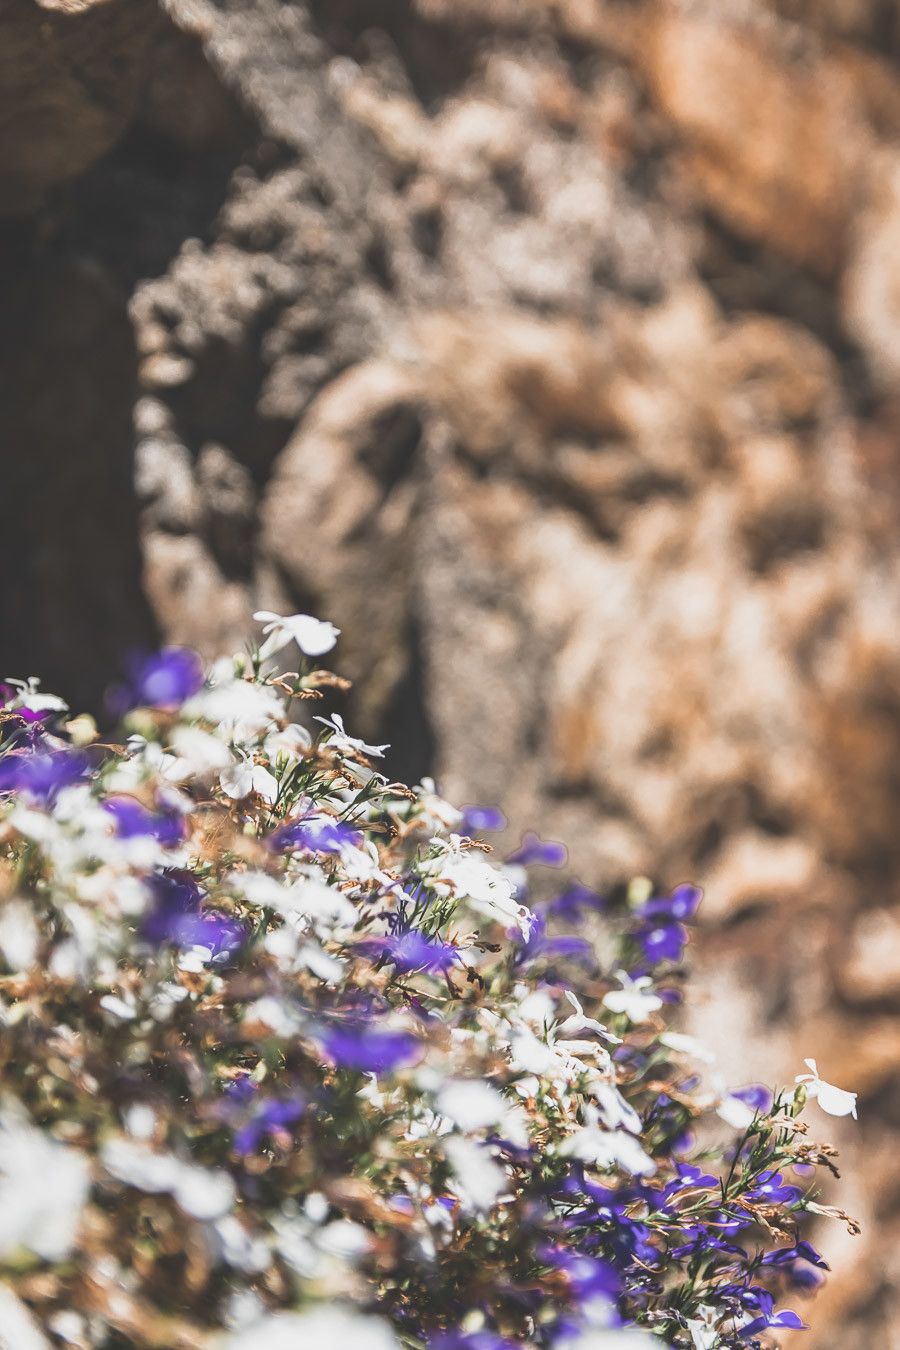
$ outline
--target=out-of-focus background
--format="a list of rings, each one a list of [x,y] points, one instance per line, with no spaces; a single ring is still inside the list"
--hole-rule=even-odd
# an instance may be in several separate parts
[[[884,0],[0,0],[0,675],[39,673],[77,706],[97,707],[126,650],[167,640],[218,654],[243,644],[254,608],[314,612],[344,628],[339,666],[360,683],[346,710],[354,731],[392,741],[397,775],[434,774],[452,799],[506,806],[513,837],[529,826],[569,842],[575,872],[597,886],[637,872],[706,886],[694,1026],[715,1042],[730,1083],[797,1073],[811,1054],[826,1078],[861,1091],[861,1123],[843,1131],[843,1204],[864,1219],[863,1237],[822,1234],[839,1270],[809,1314],[808,1350],[900,1348],[900,194],[900,5]]]

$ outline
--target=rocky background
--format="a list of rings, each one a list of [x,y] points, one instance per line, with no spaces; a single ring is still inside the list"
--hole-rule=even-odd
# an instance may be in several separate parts
[[[211,656],[243,642],[254,607],[314,611],[345,629],[340,666],[360,682],[349,708],[355,730],[393,741],[397,775],[435,774],[450,797],[508,807],[513,837],[528,825],[570,842],[576,871],[596,885],[639,871],[708,887],[698,958],[707,1000],[695,1014],[733,1082],[797,1072],[811,1053],[828,1079],[861,1090],[861,1124],[844,1133],[844,1204],[864,1218],[863,1237],[822,1236],[839,1270],[811,1312],[807,1350],[898,1350],[900,1330],[900,9],[892,0],[22,0],[0,0],[0,674],[39,672],[77,705],[101,706],[104,682],[129,648],[165,640],[199,645]]]

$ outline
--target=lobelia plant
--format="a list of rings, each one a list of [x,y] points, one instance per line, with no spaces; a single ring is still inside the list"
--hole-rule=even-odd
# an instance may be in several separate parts
[[[602,897],[580,884],[529,905],[528,869],[565,863],[564,849],[531,836],[499,866],[477,835],[505,824],[496,810],[452,808],[427,780],[411,790],[375,770],[386,749],[349,735],[338,713],[313,719],[314,733],[292,719],[299,706],[347,683],[319,666],[339,632],[312,617],[263,613],[264,645],[203,673],[194,654],[176,649],[132,664],[128,686],[117,691],[126,743],[99,744],[95,727],[31,681],[4,686],[0,711],[0,983],[0,1330],[18,1350],[145,1350],[426,1350],[638,1350],[642,1347],[762,1347],[778,1329],[803,1325],[781,1296],[815,1289],[826,1263],[802,1233],[808,1213],[847,1217],[816,1202],[815,1168],[833,1171],[833,1149],[810,1142],[801,1114],[809,1097],[831,1115],[855,1114],[855,1095],[823,1082],[813,1060],[791,1090],[724,1089],[700,1043],[667,1027],[662,1012],[682,999],[682,954],[701,893],[688,884],[664,894],[642,879]],[[299,669],[278,674],[270,658],[289,649]]]

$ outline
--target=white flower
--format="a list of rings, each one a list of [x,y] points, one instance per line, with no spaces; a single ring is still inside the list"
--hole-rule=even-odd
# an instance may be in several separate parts
[[[389,744],[374,745],[366,743],[362,739],[350,736],[346,731],[342,717],[336,713],[327,718],[318,716],[314,719],[333,732],[328,742],[329,746],[351,756],[354,752],[374,757],[383,757],[383,753],[389,748]]]
[[[718,1336],[718,1325],[722,1318],[721,1312],[709,1305],[703,1305],[697,1309],[698,1317],[687,1320],[687,1326],[691,1335],[693,1350],[713,1350]]]
[[[61,698],[53,694],[41,693],[39,689],[40,681],[37,677],[33,676],[26,681],[7,677],[5,682],[18,690],[17,694],[12,700],[9,706],[13,709],[24,708],[32,712],[61,712],[68,711],[68,704]]]
[[[380,1318],[366,1316],[337,1304],[328,1304],[300,1313],[283,1312],[267,1315],[226,1340],[221,1350],[300,1350],[334,1350],[337,1346],[348,1350],[400,1350],[399,1343],[389,1325]]]
[[[296,1011],[285,1002],[274,996],[264,996],[248,1006],[244,1015],[244,1024],[249,1025],[259,1022],[271,1029],[274,1034],[286,1038],[296,1035],[303,1025],[302,1020]]]
[[[235,1186],[229,1174],[221,1169],[210,1169],[182,1163],[173,1193],[174,1199],[183,1211],[197,1220],[208,1221],[219,1219],[231,1209],[235,1198]]]
[[[209,1221],[220,1218],[231,1209],[235,1196],[235,1185],[227,1172],[183,1162],[170,1153],[156,1153],[135,1139],[119,1138],[108,1141],[100,1154],[105,1169],[119,1180],[147,1193],[170,1193],[183,1211],[197,1220]]]
[[[170,739],[172,747],[178,757],[176,762],[179,775],[185,778],[192,776],[202,779],[208,778],[219,771],[227,768],[232,762],[232,757],[226,745],[216,736],[197,727],[180,725],[172,731]]]
[[[714,1063],[715,1056],[700,1040],[687,1034],[671,1031],[665,1031],[659,1036],[660,1043],[673,1050],[677,1053],[689,1055],[705,1063],[710,1064]]]
[[[288,886],[279,887],[280,894],[275,907],[282,915],[289,916],[301,915],[312,920],[318,928],[327,930],[337,925],[354,926],[358,917],[357,911],[349,899],[338,889],[314,878],[302,878]]]
[[[561,1067],[561,1058],[554,1048],[541,1039],[529,1028],[523,1026],[516,1029],[511,1039],[511,1053],[510,1066],[514,1071],[530,1073],[540,1077],[557,1075]]]
[[[489,1083],[477,1079],[467,1080],[450,1080],[443,1085],[437,1096],[437,1109],[465,1131],[476,1130],[499,1124],[508,1112],[508,1104],[499,1092]]]
[[[296,723],[289,723],[285,728],[272,731],[267,735],[264,748],[270,760],[274,762],[279,754],[283,754],[291,759],[300,758],[310,748],[312,739],[308,730]]]
[[[589,1030],[594,1032],[609,1043],[620,1044],[622,1039],[613,1034],[597,1020],[586,1016],[579,1000],[571,991],[565,990],[565,997],[575,1009],[575,1013],[563,1021],[557,1029],[561,1032],[573,1032],[581,1030]]]
[[[279,909],[287,888],[279,880],[265,872],[252,870],[231,873],[226,879],[226,884],[253,904],[258,906]]]
[[[279,790],[278,781],[270,771],[263,766],[244,760],[221,772],[219,776],[220,786],[227,796],[234,800],[242,800],[254,792],[271,805],[277,800]]]
[[[423,827],[433,832],[442,829],[457,830],[463,821],[463,813],[438,795],[434,779],[425,776],[415,791],[421,807],[421,819]]]
[[[641,1134],[641,1120],[639,1115],[624,1098],[614,1085],[600,1081],[591,1084],[590,1091],[598,1105],[605,1126],[613,1131],[622,1127],[634,1134]]]
[[[7,1115],[0,1122],[0,1258],[12,1257],[23,1247],[47,1261],[63,1261],[73,1247],[90,1182],[89,1162],[83,1154],[61,1144],[23,1119]]]
[[[149,1194],[170,1192],[177,1182],[179,1171],[179,1162],[171,1153],[156,1153],[138,1141],[122,1137],[109,1140],[101,1149],[101,1161],[108,1172],[117,1179]]]
[[[498,1127],[503,1137],[522,1147],[527,1146],[528,1137],[524,1113],[520,1107],[507,1101],[497,1089],[487,1082],[475,1079],[454,1079],[446,1082],[439,1091],[437,1098],[437,1110],[464,1132],[475,1131],[491,1127]]]
[[[654,993],[644,992],[653,985],[649,976],[643,976],[633,980],[622,970],[615,972],[623,987],[620,991],[610,991],[604,995],[602,1002],[612,1013],[625,1014],[635,1024],[646,1022],[652,1014],[660,1009],[663,1005],[662,999]]]
[[[106,994],[99,1001],[99,1006],[117,1021],[130,1021],[135,1019],[137,1015],[137,1008],[133,995],[128,994],[125,999],[114,994]]]
[[[455,1188],[465,1206],[477,1212],[487,1212],[507,1186],[507,1179],[503,1170],[490,1156],[485,1147],[455,1134],[444,1139],[442,1145],[455,1179]]]
[[[299,963],[306,967],[314,975],[326,984],[337,985],[345,974],[346,962],[324,951],[320,945],[310,941],[299,947],[297,955]]]
[[[261,1237],[253,1237],[244,1227],[235,1215],[229,1214],[214,1223],[208,1231],[211,1239],[218,1248],[218,1252],[227,1264],[243,1273],[253,1276],[267,1269],[272,1264],[272,1256],[266,1242]],[[253,1312],[259,1312],[258,1305]]]
[[[155,1110],[147,1104],[141,1103],[135,1103],[123,1110],[123,1122],[130,1135],[136,1139],[148,1140],[152,1137],[157,1123],[157,1116]]]
[[[213,682],[193,696],[183,705],[182,715],[185,719],[200,718],[216,724],[219,734],[232,737],[236,743],[244,743],[267,733],[283,716],[282,704],[275,690],[268,686],[235,677],[232,670],[217,670],[212,673]]]
[[[316,1244],[321,1251],[329,1255],[336,1256],[352,1264],[372,1250],[373,1237],[361,1224],[345,1219],[337,1219],[323,1226],[316,1234]]]
[[[737,1097],[727,1094],[721,1098],[716,1107],[716,1113],[725,1123],[738,1130],[746,1130],[754,1120],[756,1113],[749,1105]]]
[[[7,967],[14,975],[29,970],[36,960],[39,943],[39,934],[32,907],[26,900],[15,898],[8,901],[0,911],[0,952]]]
[[[439,862],[439,871],[432,879],[437,882],[449,883],[459,897],[467,899],[473,907],[493,918],[517,924],[526,941],[530,934],[534,917],[529,909],[518,901],[515,884],[510,878],[479,856],[459,849],[457,836],[451,836],[449,847],[444,840],[437,840],[445,850],[445,858]]]
[[[837,1087],[823,1080],[819,1076],[815,1059],[804,1059],[805,1063],[812,1072],[797,1076],[794,1082],[807,1084],[807,1093],[809,1097],[817,1099],[820,1106],[826,1113],[838,1117],[850,1115],[857,1120],[857,1094]]]
[[[267,636],[260,649],[260,659],[266,660],[294,641],[301,652],[309,656],[320,656],[332,650],[340,633],[339,629],[329,622],[321,621],[310,615],[300,614],[283,617],[268,611],[259,611],[254,614],[254,619],[263,624],[263,631]]]
[[[0,1350],[50,1350],[50,1344],[44,1336],[30,1311],[26,1306],[6,1284],[0,1284]]]
[[[656,1165],[633,1136],[620,1130],[602,1130],[595,1126],[582,1126],[565,1140],[559,1149],[561,1153],[592,1164],[605,1171],[616,1166],[636,1176],[648,1176],[656,1173]]]

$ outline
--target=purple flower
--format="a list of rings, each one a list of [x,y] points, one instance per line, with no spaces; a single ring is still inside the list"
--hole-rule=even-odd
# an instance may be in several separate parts
[[[299,1099],[285,1100],[272,1098],[260,1104],[250,1120],[243,1125],[234,1135],[234,1148],[237,1153],[244,1155],[256,1152],[263,1140],[268,1136],[283,1133],[300,1119],[305,1109],[305,1103]]]
[[[533,920],[528,939],[524,940],[519,932],[515,933],[517,944],[516,961],[518,965],[524,966],[540,958],[566,957],[583,960],[593,958],[593,949],[590,943],[584,939],[570,935],[546,936],[546,922],[542,916],[535,914]]]
[[[637,909],[637,916],[641,922],[633,934],[641,947],[648,962],[653,966],[667,960],[678,963],[689,936],[683,924],[693,917],[702,897],[702,892],[696,887],[685,884],[677,887],[668,896],[651,898]]]
[[[147,878],[153,899],[143,918],[141,934],[145,940],[157,945],[168,942],[181,947],[202,946],[209,948],[214,959],[227,957],[240,948],[247,939],[247,927],[239,919],[214,911],[200,911],[204,894],[190,873],[180,869],[167,868]]]
[[[668,896],[651,898],[639,908],[638,912],[644,919],[658,919],[684,923],[689,922],[694,916],[702,898],[702,890],[690,884],[682,884],[675,888]]]
[[[797,1290],[812,1291],[824,1282],[824,1277],[819,1271],[804,1265],[797,1264],[789,1268],[788,1275],[788,1281],[791,1288]]]
[[[769,1253],[762,1258],[761,1264],[779,1267],[789,1265],[798,1260],[803,1260],[819,1268],[827,1270],[829,1266],[814,1247],[807,1240],[800,1240],[793,1247],[778,1249]]]
[[[330,1028],[321,1034],[321,1043],[326,1053],[337,1067],[367,1073],[387,1073],[410,1064],[420,1056],[422,1046],[418,1038],[408,1032],[373,1029],[362,1024],[347,1024]]]
[[[670,1247],[668,1255],[671,1260],[679,1261],[686,1257],[720,1251],[745,1258],[746,1254],[742,1248],[729,1241],[725,1234],[725,1230],[732,1231],[735,1226],[732,1222],[727,1224],[717,1217],[713,1227],[708,1227],[701,1223],[686,1225],[673,1235],[679,1239],[679,1244]]]
[[[576,884],[547,903],[544,908],[547,915],[560,918],[568,922],[579,923],[585,912],[600,912],[606,908],[606,902],[603,897],[584,885]]]
[[[225,1095],[231,1103],[244,1104],[254,1100],[258,1092],[258,1083],[253,1080],[246,1071],[227,1083],[224,1090]]]
[[[463,807],[462,833],[469,835],[483,831],[491,831],[503,829],[507,823],[504,815],[499,809],[474,806]]]
[[[143,937],[150,942],[157,943],[173,940],[178,924],[187,916],[198,915],[202,892],[190,873],[179,869],[165,869],[146,879],[152,893],[152,902],[144,916],[141,931]]]
[[[768,1088],[761,1085],[749,1085],[742,1088],[731,1090],[729,1095],[738,1099],[755,1111],[767,1112],[772,1104],[772,1095]]]
[[[347,846],[359,846],[361,834],[345,822],[326,816],[309,816],[282,825],[274,832],[269,841],[270,847],[279,852],[289,852],[302,850],[338,854]]]
[[[402,934],[368,940],[360,944],[362,948],[377,956],[390,960],[399,972],[425,971],[443,973],[458,962],[460,949],[454,945],[429,939],[417,930],[412,929]]]
[[[31,753],[12,751],[0,758],[0,791],[21,791],[42,804],[50,803],[61,789],[81,781],[88,776],[89,762],[86,755],[79,751],[60,750],[56,751]]]
[[[508,857],[507,862],[524,866],[535,864],[551,866],[561,866],[565,864],[568,852],[563,844],[551,841],[543,841],[534,833],[528,832],[517,851]]]
[[[132,657],[128,663],[129,684],[126,707],[143,706],[165,708],[179,706],[203,685],[203,670],[199,656],[192,650],[185,648],[167,648],[156,654],[140,657]]]
[[[213,962],[220,964],[237,952],[247,940],[247,926],[240,920],[216,911],[205,911],[197,913],[188,913],[177,919],[173,925],[169,939],[181,947],[197,946],[206,948],[210,951]]]
[[[794,1329],[805,1329],[805,1325],[800,1317],[792,1311],[788,1310],[767,1314],[763,1314],[740,1328],[741,1337],[747,1337],[755,1335],[762,1331],[769,1329],[787,1328]]]
[[[802,1193],[799,1187],[784,1184],[782,1173],[775,1171],[765,1171],[760,1173],[753,1188],[747,1192],[745,1198],[749,1200],[778,1205],[791,1205],[800,1199]]]
[[[611,1265],[594,1257],[558,1246],[541,1248],[539,1255],[543,1261],[566,1274],[572,1293],[579,1302],[601,1295],[611,1298],[618,1294],[621,1280]]]
[[[665,960],[676,962],[680,961],[688,936],[686,929],[679,923],[665,923],[656,925],[641,927],[635,934],[647,960],[652,966]]]
[[[183,840],[185,831],[182,815],[171,808],[159,813],[151,812],[135,799],[127,796],[110,797],[103,805],[115,821],[117,835],[122,838],[149,836],[166,846],[174,846]]]
[[[719,1184],[718,1180],[714,1175],[703,1173],[701,1169],[691,1164],[680,1163],[676,1165],[677,1178],[667,1184],[664,1190],[664,1194],[666,1198],[687,1188],[698,1189],[715,1189]]]

